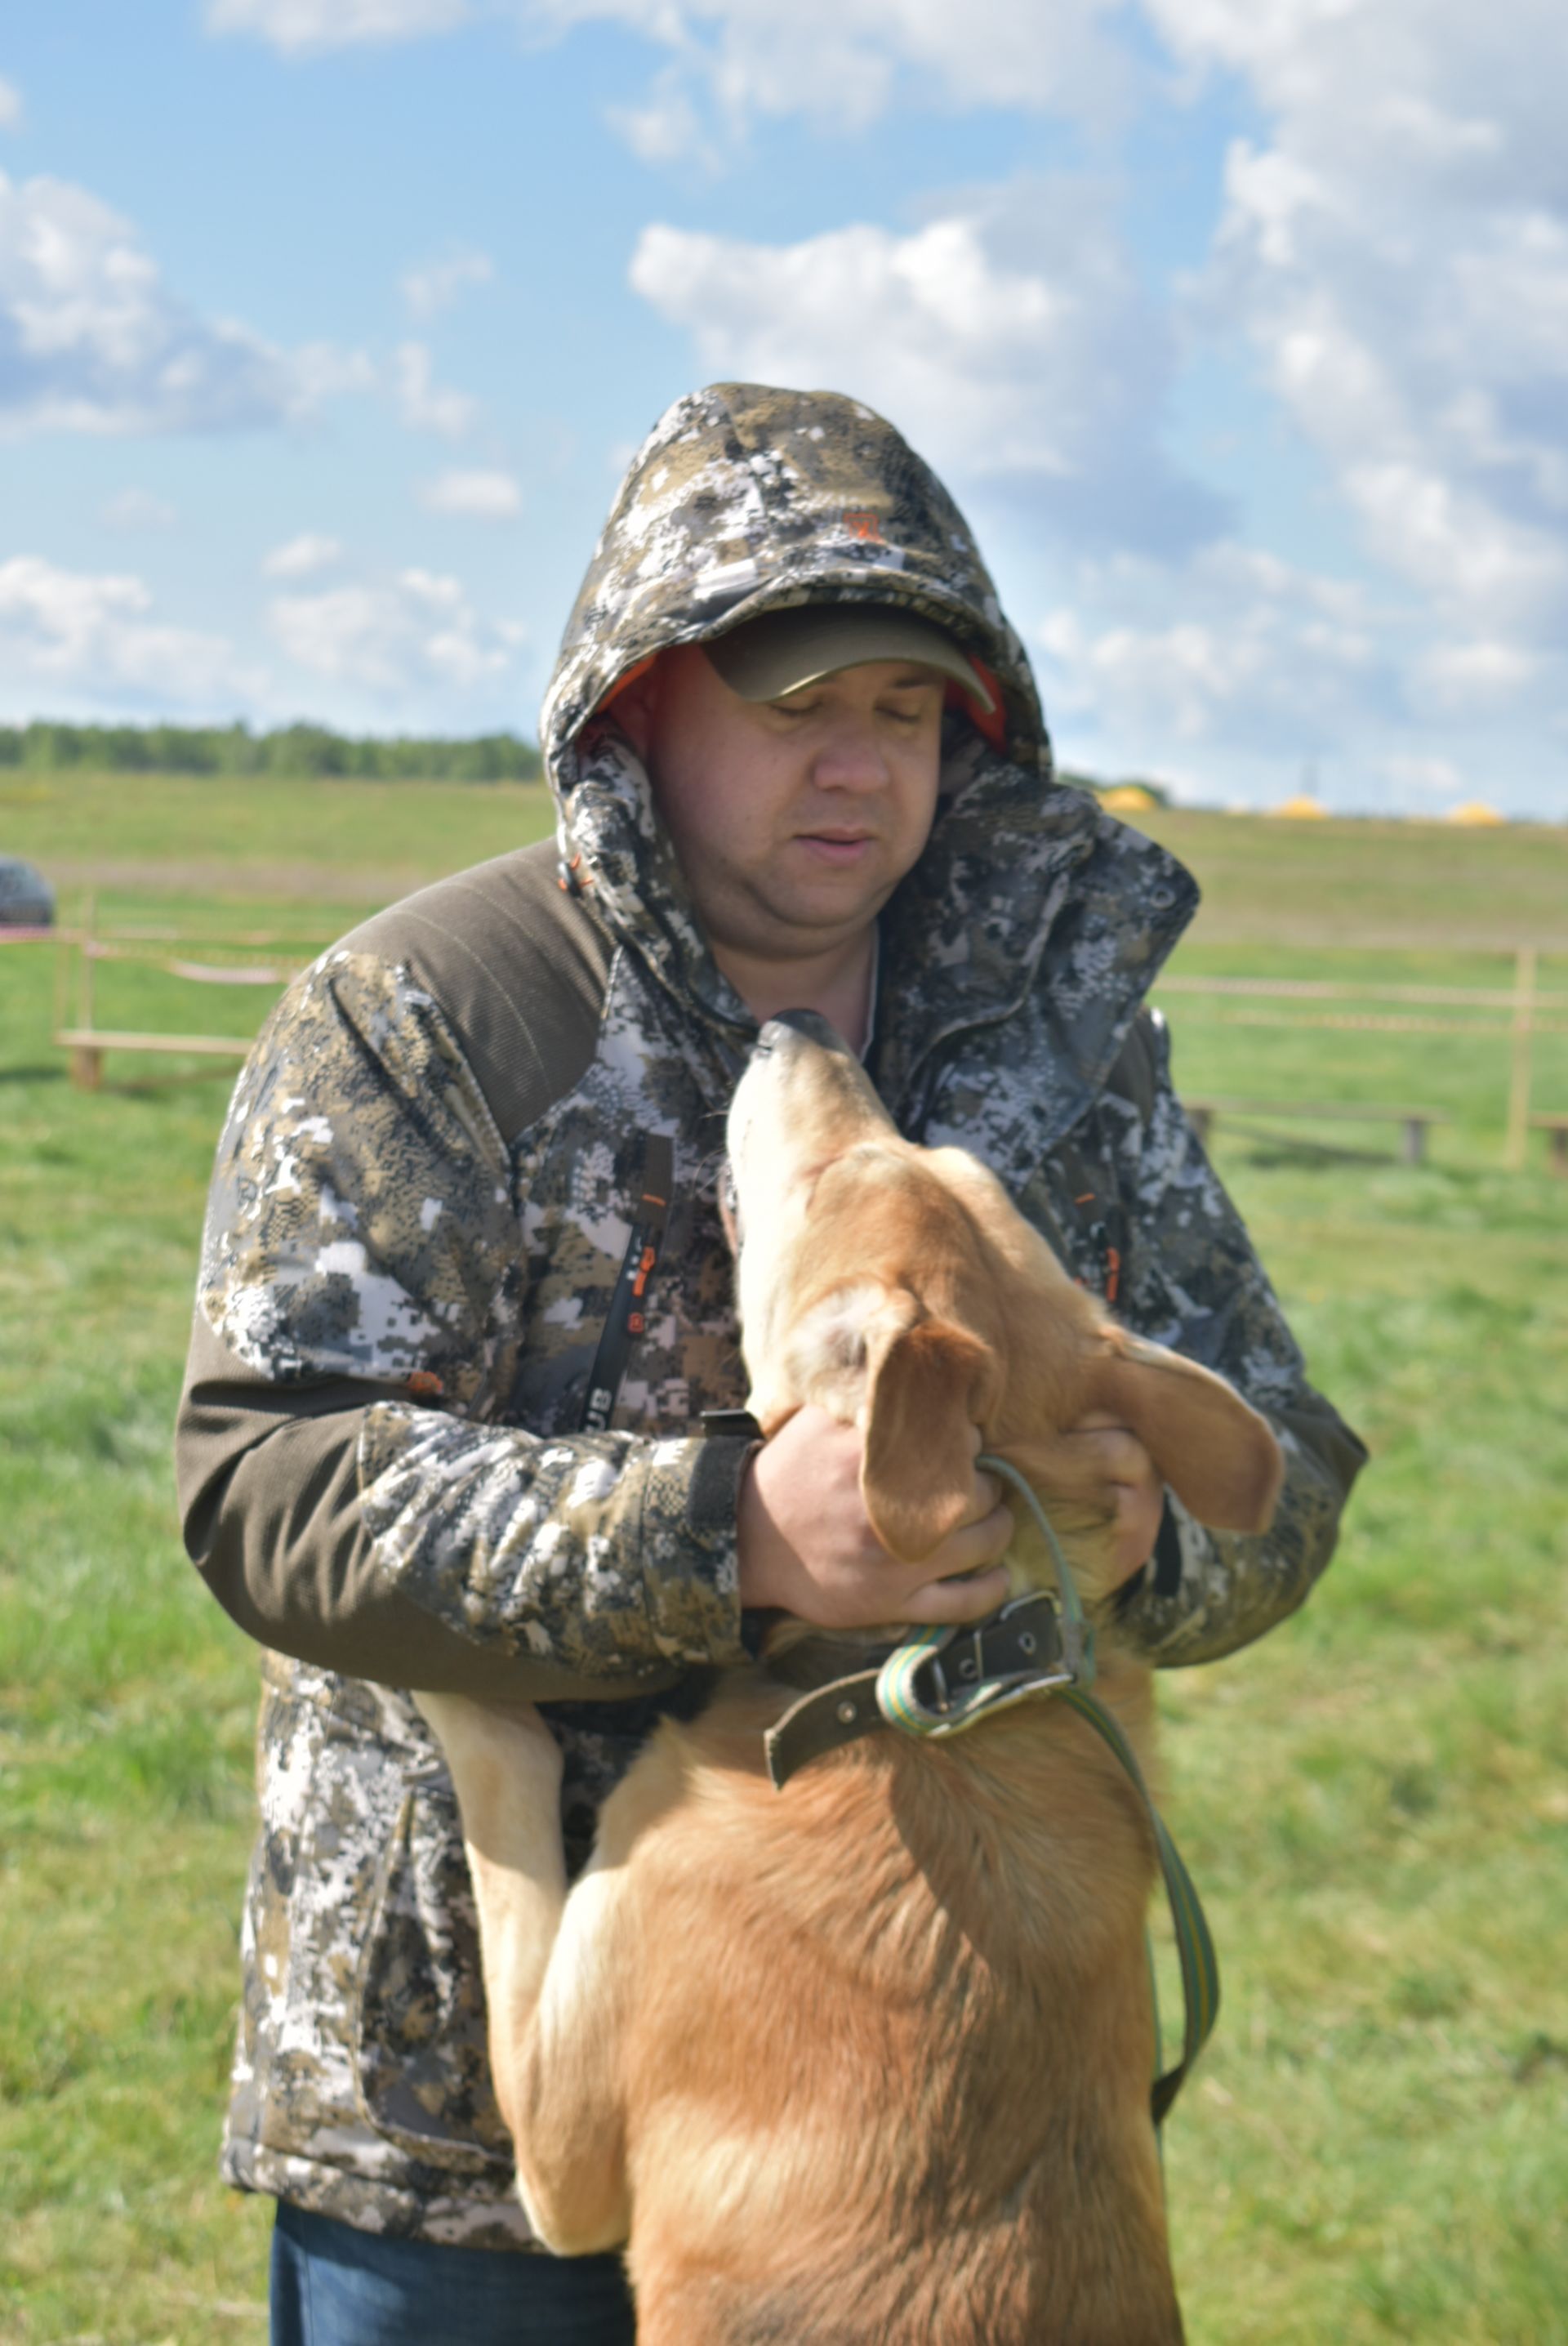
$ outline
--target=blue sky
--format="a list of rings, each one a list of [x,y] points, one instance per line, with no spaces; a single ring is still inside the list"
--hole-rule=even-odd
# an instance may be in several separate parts
[[[556,639],[621,465],[671,397],[719,375],[827,385],[870,398],[934,461],[972,515],[1038,669],[1062,760],[1105,774],[1150,773],[1209,803],[1269,804],[1308,780],[1335,806],[1435,813],[1473,794],[1519,812],[1568,820],[1568,147],[1559,128],[1568,20],[1547,0],[14,0],[0,26],[0,716],[318,718],[359,730],[533,729]]]

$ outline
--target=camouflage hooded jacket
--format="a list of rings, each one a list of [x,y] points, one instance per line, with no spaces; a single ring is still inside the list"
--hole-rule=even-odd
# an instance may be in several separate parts
[[[225,2157],[229,2178],[370,2229],[503,2247],[527,2243],[485,2066],[475,1923],[449,1780],[406,1686],[547,1698],[566,1754],[563,1829],[575,1855],[654,1711],[711,1666],[743,1662],[734,1521],[745,1440],[699,1435],[699,1413],[745,1400],[714,1182],[728,1095],[756,1026],[708,954],[636,758],[599,709],[616,680],[657,650],[804,600],[896,602],[942,625],[1000,680],[1006,740],[990,744],[950,718],[940,813],[926,852],[881,916],[881,994],[867,1065],[905,1132],[979,1152],[1082,1279],[1115,1296],[1129,1324],[1221,1370],[1276,1423],[1288,1457],[1284,1503],[1267,1538],[1213,1535],[1170,1505],[1157,1556],[1125,1593],[1124,1632],[1161,1664],[1212,1658],[1258,1635],[1299,1603],[1328,1558],[1360,1447],[1311,1388],[1262,1271],[1170,1088],[1163,1031],[1139,1004],[1197,898],[1193,880],[1161,849],[1056,784],[1031,674],[959,511],[885,423],[848,400],[726,384],[671,408],[631,465],[571,618],[543,717],[566,886],[553,851],[525,848],[410,898],[325,953],[279,1005],[238,1085],[217,1158],[178,1451],[188,1545],[223,1605],[267,1649],[258,1757],[262,1820],[244,1923],[245,1994]],[[675,1179],[662,1256],[606,1431],[580,1431],[590,1371],[626,1251],[649,1135],[673,1148]]]

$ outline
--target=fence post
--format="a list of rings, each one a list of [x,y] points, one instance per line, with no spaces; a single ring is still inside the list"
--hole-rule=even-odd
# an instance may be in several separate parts
[[[89,889],[84,899],[81,919],[81,932],[78,939],[77,1027],[90,1031],[94,1023],[94,987],[93,950],[96,935],[96,893]]]
[[[1522,946],[1517,950],[1512,1025],[1512,1053],[1505,1162],[1508,1170],[1523,1170],[1527,1163],[1529,1120],[1532,1078],[1532,1022],[1537,969],[1537,949],[1533,946]]]
[[[94,944],[96,941],[96,894],[90,889],[84,897],[76,942],[79,959],[76,984],[76,1031],[90,1036],[94,1028]],[[69,1065],[70,1081],[80,1089],[97,1090],[102,1081],[103,1052],[90,1043],[77,1042],[71,1046]]]
[[[68,1017],[73,933],[63,925],[56,930],[53,978],[53,1032],[56,1036],[66,1025]]]

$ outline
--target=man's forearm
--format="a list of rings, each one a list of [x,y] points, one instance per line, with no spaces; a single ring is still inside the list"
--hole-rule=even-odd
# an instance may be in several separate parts
[[[609,1698],[652,1690],[738,1635],[738,1602],[722,1587],[726,1488],[738,1466],[721,1443],[685,1479],[708,1504],[707,1542],[666,1538],[663,1578],[636,1579],[643,1601],[606,1610],[587,1589],[588,1633],[575,1626],[592,1557],[593,1525],[577,1540],[555,1518],[535,1470],[542,1448],[582,1466],[575,1444],[541,1445],[517,1430],[473,1425],[433,1411],[400,1407],[388,1425],[384,1394],[344,1380],[290,1389],[250,1376],[199,1319],[177,1435],[177,1460],[187,1546],[219,1603],[260,1643],[330,1669],[385,1683],[512,1698]],[[620,1511],[628,1536],[641,1530],[647,1493],[626,1490]],[[483,1594],[469,1567],[494,1567],[496,1523],[511,1577],[494,1572]],[[666,1516],[681,1509],[667,1467],[659,1478]],[[687,1652],[671,1630],[677,1622],[703,1653]]]
[[[545,1438],[515,1427],[474,1423],[388,1400],[368,1413],[360,1443],[361,1508],[382,1571],[425,1614],[459,1634],[588,1676],[628,1674],[642,1691],[652,1670],[724,1665],[742,1659],[737,1544],[737,1492],[751,1443],[746,1438],[585,1433]]]
[[[214,1483],[186,1518],[186,1543],[211,1592],[239,1627],[262,1645],[324,1668],[384,1684],[510,1699],[611,1698],[632,1690],[626,1680],[589,1680],[544,1660],[525,1661],[502,1648],[460,1636],[420,1609],[381,1569],[359,1507],[358,1446],[363,1410],[276,1425]],[[639,1678],[635,1688],[645,1691],[653,1681]]]

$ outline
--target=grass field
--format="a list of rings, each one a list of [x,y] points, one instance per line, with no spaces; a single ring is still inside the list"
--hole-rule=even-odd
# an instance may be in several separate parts
[[[1545,2346],[1568,2340],[1568,1661],[1564,1658],[1568,1186],[1500,1169],[1507,1046],[1496,1037],[1249,1029],[1224,1001],[1171,995],[1179,1077],[1194,1091],[1428,1102],[1451,1113],[1423,1169],[1398,1166],[1386,1128],[1218,1130],[1217,1151],[1321,1381],[1374,1447],[1333,1572],[1302,1617],[1227,1665],[1164,1680],[1173,1819],[1210,1905],[1227,1972],[1221,2029],[1166,2146],[1176,2254],[1194,2344]],[[0,952],[0,2331],[6,2346],[190,2346],[263,2337],[264,2210],[225,2195],[212,2172],[236,1991],[236,1925],[249,1837],[253,1656],[199,1589],[174,1532],[167,1461],[208,1168],[228,1076],[124,1058],[96,1096],[72,1091],[50,1044],[50,954],[19,946]],[[324,940],[374,902],[545,828],[543,795],[510,787],[148,782],[130,778],[0,790],[0,848],[41,861],[73,899],[91,884],[102,921]],[[1341,824],[1307,828],[1177,814],[1154,821],[1205,879],[1208,902],[1177,969],[1502,985],[1516,943],[1557,947],[1542,980],[1568,992],[1568,834]],[[108,964],[97,981],[104,1024],[251,1032],[267,990],[201,993],[153,971]],[[1538,1104],[1568,1109],[1568,1037],[1541,1040]]]

